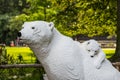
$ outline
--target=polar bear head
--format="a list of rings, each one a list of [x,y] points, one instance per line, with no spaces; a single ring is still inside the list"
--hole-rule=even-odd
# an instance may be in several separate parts
[[[48,23],[50,22],[40,21],[34,21],[30,22],[26,22],[22,25],[22,29],[21,30],[18,34],[18,37],[19,35],[20,39],[23,39],[21,40],[27,44],[40,43],[41,41],[41,45],[43,42],[49,42],[50,40],[51,38],[52,40],[52,36],[53,32],[52,32],[54,28],[54,24],[52,22]]]
[[[92,39],[87,41],[86,41],[82,43],[82,44],[88,52],[91,57],[93,57],[99,53],[101,48],[100,44],[96,41]]]

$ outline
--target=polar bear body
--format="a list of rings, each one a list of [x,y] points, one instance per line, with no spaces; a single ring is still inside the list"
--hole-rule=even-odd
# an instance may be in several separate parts
[[[49,80],[119,80],[120,78],[120,74],[112,65],[109,61],[105,59],[105,60],[102,64],[101,68],[100,69],[96,69],[93,64],[93,60],[83,46],[74,41],[70,38],[63,35],[56,30],[53,23],[51,23],[43,21],[35,21],[31,22],[27,22],[23,24],[23,29],[21,30],[19,35],[23,42],[24,42],[32,49],[36,56],[43,66],[47,74]]]
[[[27,43],[30,48],[32,49],[36,56],[43,66],[47,74],[49,80],[84,80],[83,67],[82,60],[82,55],[80,54],[82,51],[76,43],[70,38],[63,35],[56,30],[53,23],[49,23],[44,21],[34,21],[32,22],[27,22],[23,24],[23,29],[19,32],[21,32],[20,37],[23,41],[23,42]]]

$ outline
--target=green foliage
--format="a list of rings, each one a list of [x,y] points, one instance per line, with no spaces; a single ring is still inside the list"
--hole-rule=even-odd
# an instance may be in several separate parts
[[[1,80],[43,80],[43,76],[44,72],[43,68],[13,68],[9,69],[0,69],[0,74],[1,72],[0,79]]]
[[[10,29],[10,26],[15,26],[15,25],[19,26],[16,24],[12,25],[10,21],[12,21],[10,20],[14,18],[13,17],[21,13],[22,13],[23,7],[25,9],[27,5],[26,2],[26,0],[0,0],[0,29],[1,27],[0,32],[0,43],[4,43],[9,44],[10,41],[15,39],[17,35],[17,30],[19,29],[12,27],[14,28]]]
[[[88,36],[92,36],[103,35],[108,34],[112,36],[115,35],[116,25],[116,15],[114,15],[112,14],[114,13],[116,14],[116,7],[115,5],[113,9],[110,5],[111,2],[112,4],[112,1],[108,1],[98,0],[100,1],[96,0],[96,1],[86,2],[86,6],[85,10],[81,10],[80,14],[83,13],[83,16],[82,14],[80,18],[79,16],[80,20],[78,20],[82,22],[81,23],[79,26],[82,26],[83,30],[85,31]],[[112,11],[113,13],[111,13]]]
[[[0,64],[7,64],[9,62],[7,61],[8,59],[7,56],[8,58],[7,53],[5,47],[2,45],[0,45]]]
[[[6,30],[4,31],[3,28],[4,27],[9,33],[8,37],[11,39],[15,39],[15,37],[10,38],[11,35],[16,36],[16,32],[20,30],[22,24],[26,21],[43,20],[48,21],[52,21],[55,23],[55,27],[62,33],[69,36],[75,36],[81,34],[87,35],[90,37],[102,35],[103,36],[114,36],[116,35],[115,30],[116,32],[116,22],[117,14],[116,16],[117,9],[116,11],[117,5],[117,1],[115,0],[92,0],[94,1],[88,0],[47,0],[42,0],[44,1],[38,0],[11,0],[7,2],[10,2],[5,4],[5,1],[3,0],[0,1],[4,5],[0,5],[1,10],[0,13],[2,17],[1,18],[0,22],[2,29],[4,32],[1,31],[0,31],[1,33],[5,33]],[[5,38],[2,41],[6,40],[7,38],[2,37],[7,35],[5,34],[4,35],[0,35],[1,38]],[[5,20],[3,23],[5,24],[2,24],[3,18]],[[9,17],[4,17],[6,15]],[[9,41],[8,39],[7,41]],[[6,6],[7,5],[9,6]]]
[[[35,59],[36,59],[34,56],[33,52],[27,47],[6,47],[6,48],[4,47],[2,48],[0,49],[2,49],[2,53],[0,53],[0,65],[1,63],[1,59],[2,61],[2,62],[6,62],[7,61],[6,65],[7,64],[20,64],[31,63],[35,63]],[[0,77],[0,80],[43,80],[43,74],[45,73],[43,68],[13,68],[9,69],[0,69],[0,75],[1,73]],[[2,58],[3,57],[6,59],[2,59],[1,56],[2,54]]]
[[[20,21],[27,21],[40,20],[44,20],[51,21],[55,22],[56,26],[57,29],[62,33],[69,36],[75,36],[80,34],[84,34],[89,36],[90,37],[100,35],[106,35],[106,34],[110,36],[115,36],[116,26],[116,0],[115,1],[111,0],[107,1],[108,0],[96,0],[92,1],[86,0],[75,0],[77,1],[71,0],[52,0],[54,1],[46,0],[42,1],[38,0],[32,1],[34,0],[28,0],[28,2],[31,6],[27,9],[23,9],[24,13],[17,16],[18,17],[13,18],[12,22],[15,24],[13,25],[18,24],[13,22]]]

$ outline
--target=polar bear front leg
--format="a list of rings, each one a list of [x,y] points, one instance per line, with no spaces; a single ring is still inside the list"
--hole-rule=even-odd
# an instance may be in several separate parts
[[[96,68],[99,69],[101,68],[101,63],[100,62],[96,62],[94,63]]]
[[[105,53],[100,49],[100,51],[96,57],[96,59],[94,63],[97,69],[100,69],[102,65],[102,64],[104,61],[106,57]]]

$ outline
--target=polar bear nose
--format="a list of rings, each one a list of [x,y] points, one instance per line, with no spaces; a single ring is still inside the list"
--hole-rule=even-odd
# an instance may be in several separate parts
[[[21,32],[18,32],[18,37],[21,37],[22,36]]]
[[[95,56],[92,55],[91,57],[93,58]]]

